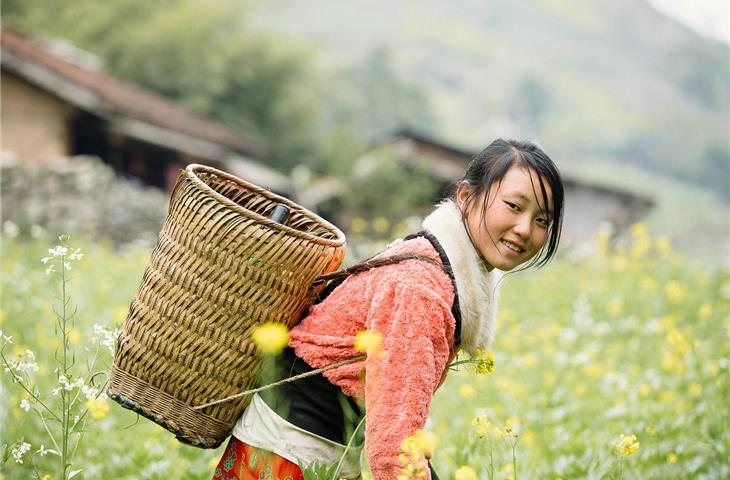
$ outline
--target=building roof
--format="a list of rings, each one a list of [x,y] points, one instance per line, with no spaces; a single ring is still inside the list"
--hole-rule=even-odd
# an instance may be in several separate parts
[[[107,73],[79,65],[50,52],[39,43],[18,33],[3,27],[0,31],[2,52],[2,68],[19,76],[81,109],[100,116],[110,122],[111,127],[138,139],[213,160],[222,160],[231,156],[258,156],[265,152],[266,146],[262,140],[240,134],[220,123],[191,113],[157,94],[121,80]]]
[[[438,158],[440,162],[432,163],[429,168],[437,179],[443,181],[453,181],[458,175],[462,173],[465,167],[478,152],[470,151],[449,145],[431,136],[406,128],[402,128],[391,131],[388,137],[379,139],[382,145],[392,145],[405,144],[406,149],[418,154],[420,158]],[[644,208],[650,208],[654,205],[654,201],[645,195],[612,186],[602,185],[576,178],[570,175],[562,174],[563,182],[567,188],[576,189],[587,189],[603,195],[612,196],[641,205]]]

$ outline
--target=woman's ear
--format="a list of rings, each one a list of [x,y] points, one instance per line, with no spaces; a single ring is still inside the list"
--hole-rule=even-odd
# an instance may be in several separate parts
[[[458,184],[455,195],[455,199],[456,203],[459,208],[463,212],[465,204],[466,204],[469,197],[472,193],[472,187],[467,181],[463,181]]]

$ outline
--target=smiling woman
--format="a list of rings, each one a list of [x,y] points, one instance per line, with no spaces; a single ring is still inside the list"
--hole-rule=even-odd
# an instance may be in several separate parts
[[[459,350],[464,350],[478,361],[477,373],[489,373],[494,363],[488,352],[494,336],[499,271],[509,271],[521,265],[544,265],[556,252],[562,223],[563,187],[558,171],[548,156],[532,142],[497,139],[474,158],[452,197],[441,204],[423,221],[423,230],[391,245],[386,251],[347,270],[358,271],[338,284],[329,284],[326,298],[311,308],[303,320],[290,331],[288,345],[279,360],[282,378],[301,374],[351,359],[355,361],[297,381],[277,385],[270,397],[256,395],[233,429],[233,437],[213,476],[214,480],[259,478],[260,473],[279,475],[283,459],[309,468],[316,464],[333,465],[339,470],[333,478],[360,478],[361,441],[357,433],[364,417],[366,458],[375,480],[402,478],[438,478],[428,466],[429,448],[405,452],[406,439],[422,435],[433,395],[444,380]],[[365,360],[355,358],[366,352]],[[254,456],[265,463],[252,462]]]
[[[499,139],[492,143],[475,158],[463,178],[458,184],[454,198],[461,212],[470,239],[481,255],[489,270],[493,268],[508,271],[534,258],[534,264],[542,265],[552,257],[556,250],[561,230],[564,191],[558,171],[544,152],[537,146],[529,142]],[[543,255],[535,257],[541,250]]]

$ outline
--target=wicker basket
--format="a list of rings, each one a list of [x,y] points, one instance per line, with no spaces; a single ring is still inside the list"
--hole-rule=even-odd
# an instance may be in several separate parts
[[[149,418],[177,435],[181,442],[212,449],[221,444],[247,405],[250,396],[198,410],[191,408],[256,386],[259,360],[251,335],[253,328],[263,322],[272,321],[294,326],[317,293],[311,286],[316,277],[338,268],[344,255],[345,239],[340,230],[295,203],[219,170],[199,165],[190,165],[181,174],[173,191],[166,220],[121,333],[108,385],[108,395],[124,406]],[[286,226],[271,221],[266,218],[278,202],[290,207],[291,214]]]

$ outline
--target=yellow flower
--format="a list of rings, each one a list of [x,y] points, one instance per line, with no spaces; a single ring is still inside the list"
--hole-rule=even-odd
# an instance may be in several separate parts
[[[212,468],[216,468],[219,462],[219,459],[216,457],[211,457],[209,461],[209,467]]]
[[[357,351],[369,354],[377,352],[382,344],[382,336],[378,331],[364,330],[357,333],[353,345]]]
[[[480,438],[484,438],[489,432],[489,428],[490,424],[486,415],[476,417],[471,421],[472,425],[476,427],[477,434]]]
[[[353,234],[360,234],[364,232],[367,228],[367,222],[363,218],[357,217],[352,220],[350,227],[350,231],[351,230]]]
[[[475,471],[471,467],[467,466],[460,466],[454,473],[454,480],[478,480],[478,477]]]
[[[670,302],[677,303],[683,300],[686,294],[686,291],[684,287],[680,282],[676,281],[669,281],[665,286],[665,293],[667,297]]]
[[[0,325],[2,325],[3,324],[6,317],[6,312],[2,309],[0,309]]]
[[[609,252],[611,236],[610,232],[606,229],[600,229],[596,235],[595,240],[596,248],[598,255],[605,257]]]
[[[656,430],[655,428],[651,426],[647,426],[646,428],[645,426],[645,431],[648,435],[653,436],[656,434]]]
[[[708,304],[704,304],[699,308],[698,313],[698,317],[701,319],[705,319],[711,315],[712,313],[712,306]]]
[[[401,452],[398,458],[402,466],[401,471],[397,478],[399,480],[409,480],[427,478],[427,465],[424,458],[431,458],[435,449],[435,436],[423,429],[419,429],[402,441],[401,448]]]
[[[523,358],[524,363],[526,367],[531,368],[536,366],[537,364],[537,359],[536,355],[532,353],[527,353]]]
[[[110,408],[107,401],[103,399],[98,398],[96,399],[90,399],[85,402],[85,405],[88,411],[91,418],[97,420],[103,419],[108,413]]]
[[[515,417],[511,417],[506,420],[505,424],[505,428],[506,432],[511,434],[512,433],[516,431],[519,431],[520,428],[519,419]]]
[[[125,307],[119,307],[114,310],[112,317],[112,324],[118,325],[124,322],[127,317],[129,312],[129,308]]]
[[[45,474],[41,479],[42,480],[52,480],[52,478],[49,474]]]
[[[677,356],[682,357],[690,351],[690,346],[682,332],[677,329],[673,328],[668,333],[666,336],[667,343],[673,347]]]
[[[647,276],[642,276],[639,281],[639,286],[641,290],[648,291],[652,291],[656,290],[658,286],[658,282],[654,278]]]
[[[281,353],[288,343],[288,329],[284,324],[272,322],[265,322],[255,328],[252,335],[252,339],[257,346],[263,353],[268,354],[277,355]]]
[[[673,403],[677,395],[676,392],[672,391],[673,390],[669,390],[667,391],[663,391],[660,395],[659,399],[661,403],[668,404]]]
[[[685,369],[686,369],[685,364],[680,361],[675,355],[671,355],[665,352],[664,352],[662,356],[661,363],[662,369],[669,373],[684,373]]]
[[[543,372],[543,380],[545,384],[545,386],[550,387],[556,385],[557,381],[557,376],[554,372],[547,370]]]
[[[436,445],[436,437],[431,433],[424,429],[417,429],[414,433],[403,440],[401,447],[402,452],[413,455],[418,455],[422,454],[427,458],[432,458]]]
[[[645,224],[641,223],[632,225],[631,230],[632,236],[631,255],[635,258],[640,258],[645,256],[651,248],[651,240]]]
[[[619,299],[614,299],[608,303],[607,308],[610,315],[616,316],[622,314],[624,309],[624,305],[623,300]]]
[[[472,385],[468,384],[461,385],[458,392],[460,397],[465,398],[472,398],[477,395],[476,394],[476,390]]]
[[[689,392],[691,395],[696,397],[701,395],[703,390],[701,385],[698,383],[691,383],[689,387]]]
[[[534,431],[530,430],[525,430],[522,434],[522,439],[530,446],[534,445],[535,441],[535,437],[536,435]]]
[[[673,314],[669,314],[664,316],[660,319],[660,325],[662,329],[667,330],[674,327],[674,326],[676,322],[676,318]]]
[[[678,457],[676,453],[672,452],[666,456],[666,458],[668,463],[672,464],[676,464],[678,460]]]
[[[670,256],[672,252],[672,248],[671,243],[668,237],[664,235],[661,235],[657,237],[655,242],[657,251],[663,256],[666,257]]]
[[[623,455],[630,456],[638,451],[640,444],[635,435],[627,435],[621,434],[620,439],[615,442],[614,446],[617,452]]]
[[[632,237],[635,239],[639,238],[643,238],[648,236],[648,230],[645,223],[638,222],[631,225],[630,229]]]
[[[77,346],[80,345],[82,337],[80,333],[77,329],[72,329],[69,331],[68,338],[69,344],[73,346]]]
[[[493,354],[482,349],[477,349],[476,352],[475,358],[474,358],[477,362],[475,367],[475,371],[477,374],[484,375],[493,373],[494,369],[494,361]]]
[[[642,384],[639,389],[639,392],[640,396],[644,397],[648,396],[651,392],[652,390],[649,384]]]
[[[375,232],[382,234],[386,233],[389,227],[389,222],[387,218],[380,216],[382,217],[376,217],[373,221],[372,225]]]

